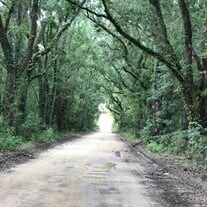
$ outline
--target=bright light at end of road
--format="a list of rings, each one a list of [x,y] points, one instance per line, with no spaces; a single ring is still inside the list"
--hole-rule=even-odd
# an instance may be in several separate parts
[[[112,132],[113,116],[109,113],[101,113],[101,114],[98,121],[98,125],[101,132]]]

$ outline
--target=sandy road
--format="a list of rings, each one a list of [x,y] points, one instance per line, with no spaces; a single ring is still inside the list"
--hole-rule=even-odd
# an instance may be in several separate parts
[[[151,199],[147,191],[147,187],[143,184],[143,179],[137,175],[143,172],[143,167],[135,160],[129,151],[127,145],[120,141],[114,134],[102,132],[89,134],[71,142],[66,143],[42,153],[38,158],[16,167],[11,170],[0,173],[0,207],[144,207],[157,206]]]

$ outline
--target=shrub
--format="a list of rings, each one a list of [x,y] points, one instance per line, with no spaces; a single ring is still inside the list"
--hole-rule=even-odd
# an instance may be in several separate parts
[[[4,122],[3,117],[0,116],[0,151],[14,150],[18,147],[23,143],[23,141],[22,137],[18,136],[14,136],[13,133],[12,129],[8,127],[6,123]]]
[[[39,143],[43,142],[44,143],[53,142],[58,139],[58,135],[54,130],[53,128],[49,128],[45,130],[41,133],[33,137],[34,142],[41,142]]]
[[[32,113],[28,115],[24,123],[25,124],[22,124],[19,134],[20,132],[22,136],[26,138],[30,138],[31,139],[34,134],[38,134],[41,129],[41,121],[38,115],[39,114],[36,114]]]
[[[197,164],[202,167],[207,168],[207,136],[202,134],[201,133],[201,129],[197,127],[195,128],[191,128],[187,130],[180,130],[169,134],[154,136],[149,136],[149,128],[145,128],[142,132],[143,136],[142,137],[147,145],[147,147],[150,151],[155,152],[162,152],[167,151],[172,154],[177,155],[183,155],[187,157],[188,159],[196,161]]]
[[[204,166],[204,168],[207,168],[207,136],[205,135],[201,135],[200,130],[199,128],[195,128],[193,129],[189,129],[189,134],[188,151],[187,151],[189,158],[196,160],[199,165]]]
[[[154,134],[154,126],[152,122],[148,120],[145,127],[141,130],[140,135],[144,142],[149,143],[151,141],[152,137]]]
[[[168,151],[169,152],[177,155],[178,154],[185,154],[188,147],[188,132],[186,130],[180,131],[181,130],[174,132],[170,134],[170,141],[167,147]]]
[[[147,149],[152,152],[163,152],[164,147],[163,146],[162,144],[159,144],[155,142],[152,142],[147,145]]]
[[[18,147],[23,144],[23,141],[21,137],[14,136],[9,133],[8,134],[0,135],[0,151],[5,151],[9,150],[10,151],[14,150]]]

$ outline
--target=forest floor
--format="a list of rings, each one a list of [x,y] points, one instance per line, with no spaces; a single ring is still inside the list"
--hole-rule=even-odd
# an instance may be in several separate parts
[[[141,144],[135,145],[117,135],[108,133],[92,133],[79,138],[75,138],[63,143],[50,145],[44,144],[34,148],[26,150],[22,150],[11,153],[4,153],[0,154],[0,182],[1,186],[0,195],[0,207],[21,207],[25,206],[38,207],[65,207],[63,206],[72,207],[123,207],[127,206],[134,207],[140,206],[177,207],[207,207],[207,172],[184,166],[176,159],[150,152]]]

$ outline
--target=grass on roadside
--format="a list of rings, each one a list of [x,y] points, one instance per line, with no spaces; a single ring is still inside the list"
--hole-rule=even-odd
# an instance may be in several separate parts
[[[128,132],[119,132],[120,135],[125,138],[131,142],[135,144],[136,143],[140,143],[141,141],[137,136],[132,133]]]
[[[0,152],[9,151],[21,150],[28,149],[32,148],[39,144],[46,143],[44,144],[56,143],[65,140],[69,139],[74,136],[78,134],[77,133],[71,132],[67,132],[61,133],[57,132],[53,129],[51,128],[49,128],[37,134],[35,134],[29,139],[24,139],[23,137],[19,136],[15,136],[9,131],[2,133],[0,133]]]

